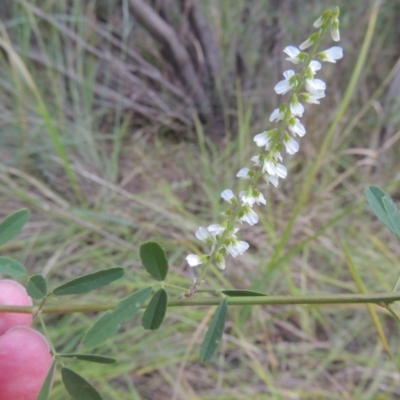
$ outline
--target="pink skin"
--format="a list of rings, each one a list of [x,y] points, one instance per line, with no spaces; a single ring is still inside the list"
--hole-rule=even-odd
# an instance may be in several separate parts
[[[53,361],[46,338],[40,333],[33,329],[25,326],[17,326],[7,331],[4,335],[0,336],[0,400],[36,400]]]
[[[32,299],[28,295],[24,287],[15,281],[9,280],[0,280],[0,305],[9,305],[32,306]],[[8,331],[12,327],[20,325],[31,326],[32,324],[32,314],[8,313],[0,313],[0,335],[1,335]]]

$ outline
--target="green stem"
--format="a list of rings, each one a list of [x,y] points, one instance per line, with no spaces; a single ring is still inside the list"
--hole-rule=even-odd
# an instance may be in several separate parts
[[[400,300],[400,293],[395,293],[355,294],[317,295],[293,296],[257,296],[227,297],[228,305],[328,305],[363,304],[370,303],[379,305],[387,308],[389,304]],[[65,314],[81,312],[85,313],[106,311],[115,309],[117,302],[103,303],[59,305],[44,306],[41,310],[41,314]],[[219,305],[220,297],[204,297],[200,298],[192,297],[190,298],[170,299],[168,303],[168,307],[207,306]],[[27,313],[33,313],[37,312],[37,307],[23,306],[0,305],[0,312]],[[141,308],[146,308],[146,304]]]

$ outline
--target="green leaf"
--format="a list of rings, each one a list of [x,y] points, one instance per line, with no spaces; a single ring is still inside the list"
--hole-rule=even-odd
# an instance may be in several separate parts
[[[29,277],[27,284],[27,292],[29,295],[31,297],[39,300],[44,298],[47,294],[47,283],[45,279],[42,275],[38,274]]]
[[[26,271],[25,267],[17,261],[13,259],[6,257],[0,257],[0,274],[5,274],[10,275],[14,277],[16,277],[24,275]]]
[[[53,379],[54,372],[56,364],[56,361],[54,360],[51,366],[39,393],[37,400],[47,400],[49,395]]]
[[[214,353],[222,337],[224,328],[227,311],[227,302],[226,298],[223,298],[220,303],[215,313],[208,329],[201,347],[200,356],[201,361],[204,362],[208,361]]]
[[[397,219],[393,213],[395,208],[398,214],[398,209],[388,194],[378,187],[371,186],[365,190],[365,195],[370,206],[372,210],[381,222],[387,226],[394,234],[398,235],[397,230],[397,226],[393,226],[392,218],[395,224]],[[392,211],[390,218],[388,214],[388,210]]]
[[[164,249],[156,242],[148,242],[140,245],[140,257],[143,264],[149,274],[155,279],[159,281],[163,281],[166,277],[168,272],[168,263]]]
[[[154,295],[148,305],[143,315],[142,320],[142,325],[144,329],[155,330],[159,328],[163,321],[166,314],[168,298],[167,293],[164,288],[160,288]]]
[[[94,347],[104,342],[118,331],[120,323],[130,320],[140,309],[145,302],[146,302],[152,291],[152,287],[147,287],[137,291],[120,301],[115,310],[108,312],[100,317],[84,336],[83,341],[84,345],[88,347]]]
[[[61,371],[63,383],[67,391],[73,399],[78,400],[103,400],[102,396],[99,393],[93,386],[82,377],[73,371],[68,368],[64,367]]]
[[[0,245],[4,244],[18,235],[23,227],[28,221],[30,216],[30,212],[26,209],[21,209],[6,217],[0,224]]]
[[[400,238],[400,214],[399,210],[396,205],[392,200],[392,199],[383,198],[383,202],[389,219],[392,225],[395,234]]]
[[[114,358],[103,356],[92,354],[91,354],[69,353],[71,354],[58,354],[58,356],[67,358],[71,358],[83,361],[85,361],[103,364],[112,364],[116,362],[116,359]]]
[[[124,269],[119,267],[102,270],[93,273],[82,276],[66,283],[54,289],[53,293],[58,296],[85,293],[107,285],[120,278],[124,275]]]
[[[230,297],[252,297],[263,296],[267,296],[269,295],[260,292],[245,290],[236,289],[234,290],[221,290],[221,293]]]

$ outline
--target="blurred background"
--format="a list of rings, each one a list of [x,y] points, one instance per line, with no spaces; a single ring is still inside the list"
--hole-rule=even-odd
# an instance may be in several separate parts
[[[243,227],[241,239],[248,241],[252,249],[241,258],[228,260],[225,272],[213,270],[204,287],[252,289],[274,294],[390,292],[400,272],[400,248],[397,240],[369,211],[362,192],[370,185],[381,186],[400,204],[400,23],[400,1],[226,0],[2,0],[0,22],[0,217],[25,206],[34,214],[21,236],[1,249],[25,264],[30,273],[43,273],[54,285],[82,274],[118,265],[128,270],[123,283],[70,301],[113,301],[150,282],[139,261],[138,246],[146,240],[157,240],[166,248],[172,268],[168,283],[188,288],[196,272],[185,264],[185,255],[198,250],[194,234],[196,228],[221,221],[221,190],[239,187],[235,174],[256,152],[252,136],[271,127],[267,118],[282,100],[272,90],[286,69],[292,68],[282,50],[288,45],[298,46],[313,32],[312,23],[329,7],[339,6],[343,59],[323,67],[318,76],[327,83],[326,97],[320,105],[309,105],[302,120],[307,130],[298,154],[285,160],[290,174],[277,189],[260,184],[268,205],[259,209],[260,223],[253,228]],[[108,399],[400,399],[400,328],[385,308],[356,306],[311,306],[231,307],[219,354],[207,365],[199,363],[199,347],[214,309],[204,307],[171,309],[161,329],[150,333],[141,329],[139,317],[121,327],[120,334],[97,352],[119,358],[115,367],[74,362],[74,367]],[[81,337],[96,315],[48,316],[49,334],[57,350],[70,353],[80,349]],[[50,399],[67,398],[58,376]],[[335,45],[327,34],[322,49]]]

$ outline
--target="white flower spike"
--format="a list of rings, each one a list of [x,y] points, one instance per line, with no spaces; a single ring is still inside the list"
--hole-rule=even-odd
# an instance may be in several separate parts
[[[334,42],[340,39],[338,14],[340,9],[336,8],[324,12],[314,23],[314,27],[319,30],[310,35],[299,47],[291,46],[285,47],[284,52],[287,60],[296,65],[306,64],[296,72],[291,69],[283,73],[285,79],[277,83],[274,88],[276,94],[283,95],[293,91],[287,102],[283,103],[270,114],[269,121],[277,124],[274,128],[254,135],[254,140],[260,152],[251,158],[254,165],[252,169],[244,167],[236,174],[237,178],[249,180],[246,190],[241,191],[237,198],[231,189],[226,189],[221,193],[221,197],[232,206],[223,214],[226,219],[221,223],[198,228],[196,232],[196,238],[209,246],[210,250],[202,254],[189,254],[186,258],[188,264],[192,267],[204,265],[200,277],[204,277],[204,272],[209,266],[212,261],[221,271],[225,269],[227,256],[236,257],[243,254],[250,246],[247,242],[239,240],[235,235],[238,231],[237,224],[245,222],[252,226],[259,222],[259,217],[253,207],[266,204],[266,199],[255,187],[260,178],[264,179],[268,184],[278,187],[280,179],[286,178],[288,173],[281,154],[282,149],[286,149],[286,154],[295,155],[299,150],[300,146],[295,137],[303,137],[306,133],[306,128],[299,119],[303,117],[305,110],[304,103],[313,104],[319,104],[321,99],[325,97],[326,83],[320,79],[316,78],[316,74],[322,67],[322,62],[335,63],[344,56],[342,47],[336,46],[317,52],[323,35],[329,28]],[[192,295],[200,283],[199,277],[192,286]],[[312,46],[308,52],[303,51]]]

